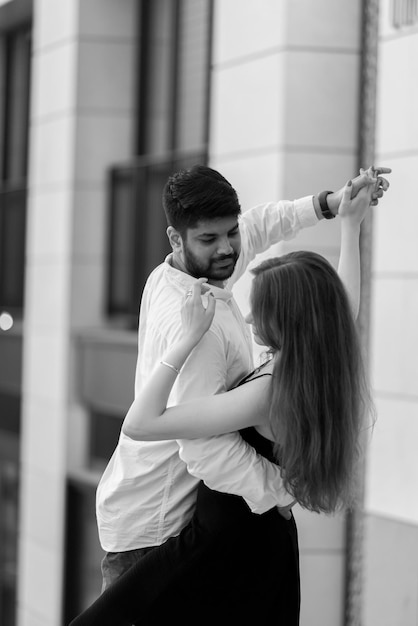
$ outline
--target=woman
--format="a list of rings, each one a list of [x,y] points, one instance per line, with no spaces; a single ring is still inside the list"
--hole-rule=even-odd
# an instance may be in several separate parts
[[[330,513],[350,505],[352,498],[352,478],[368,396],[354,321],[359,305],[359,227],[370,204],[373,188],[362,190],[353,201],[348,183],[338,212],[341,218],[341,251],[338,275],[324,258],[311,252],[296,252],[265,261],[255,269],[251,295],[251,315],[247,321],[253,325],[254,340],[267,347],[271,358],[234,389],[226,393],[167,408],[167,400],[179,370],[211,324],[216,304],[210,293],[202,299],[203,279],[197,281],[191,293],[186,294],[183,310],[183,336],[156,367],[147,384],[132,405],[124,421],[123,430],[131,438],[148,440],[204,437],[239,430],[244,438],[262,454],[282,466],[285,487],[301,505],[311,511]],[[262,515],[252,514],[241,498],[212,491],[200,483],[195,515],[181,534],[151,551],[108,589],[88,610],[72,622],[72,626],[93,625],[164,624],[175,617],[183,624],[206,624],[274,623],[296,626],[299,622],[299,570],[296,526],[292,514],[287,520],[274,509]]]

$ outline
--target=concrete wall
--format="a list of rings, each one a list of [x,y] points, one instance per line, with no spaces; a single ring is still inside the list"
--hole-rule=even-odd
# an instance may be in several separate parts
[[[371,445],[367,481],[367,518],[365,546],[364,626],[391,626],[395,624],[414,626],[418,623],[418,457],[416,450],[418,438],[418,219],[416,192],[418,157],[418,22],[395,29],[391,19],[393,5],[401,6],[402,2],[383,0],[380,7],[380,21],[378,91],[377,161],[392,166],[391,186],[384,209],[375,211],[374,221],[373,292],[371,327],[372,334],[371,363],[375,399],[378,417]]]
[[[61,619],[66,470],[76,461],[67,451],[72,450],[79,459],[84,450],[70,444],[84,424],[83,413],[74,396],[73,381],[73,337],[77,329],[99,323],[103,314],[106,191],[105,176],[107,166],[116,159],[127,159],[132,153],[133,68],[136,28],[135,0],[59,0],[34,0],[32,100],[30,131],[31,144],[29,184],[26,294],[24,338],[21,515],[18,605],[20,626],[57,626]]]

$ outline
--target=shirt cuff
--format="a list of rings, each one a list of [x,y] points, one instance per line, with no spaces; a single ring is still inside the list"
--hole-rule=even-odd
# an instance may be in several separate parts
[[[262,502],[254,502],[249,499],[245,497],[243,498],[252,512],[258,514],[262,514],[275,507],[286,507],[294,504],[295,500],[294,496],[291,495],[282,488],[279,495],[269,497],[266,495]]]
[[[296,200],[294,202],[296,213],[300,222],[301,226],[304,228],[316,225],[319,221],[314,207],[313,198],[313,194]]]

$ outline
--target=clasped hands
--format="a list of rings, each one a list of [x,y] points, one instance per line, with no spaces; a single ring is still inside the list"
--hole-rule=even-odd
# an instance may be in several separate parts
[[[356,195],[361,188],[368,184],[374,183],[375,187],[372,196],[371,206],[376,206],[379,200],[388,189],[389,187],[389,181],[381,175],[391,173],[391,168],[370,166],[367,170],[360,168],[360,172],[358,176],[352,179],[353,188],[352,197]]]

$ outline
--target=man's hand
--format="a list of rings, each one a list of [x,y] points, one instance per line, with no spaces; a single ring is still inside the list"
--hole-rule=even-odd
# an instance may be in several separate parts
[[[370,166],[366,171],[362,167],[358,176],[352,179],[352,191],[351,196],[352,198],[356,197],[359,191],[363,188],[373,183],[375,186],[372,196],[371,206],[376,206],[380,198],[382,197],[389,187],[389,181],[381,175],[391,173],[391,168],[383,167],[376,167]],[[330,211],[336,215],[343,196],[344,187],[337,191],[328,195],[327,197],[327,201]]]
[[[359,190],[366,184],[368,179],[371,182],[375,181],[375,189],[372,195],[372,200],[371,205],[374,206],[378,204],[378,200],[382,197],[384,193],[389,187],[389,181],[381,175],[391,173],[391,168],[379,167],[375,168],[372,166],[365,170],[360,167],[360,174],[357,178],[353,180],[353,184],[354,188],[352,194],[352,199],[356,196]],[[357,190],[355,187],[357,179],[359,181]],[[366,177],[366,181],[364,183],[364,177]]]

